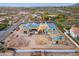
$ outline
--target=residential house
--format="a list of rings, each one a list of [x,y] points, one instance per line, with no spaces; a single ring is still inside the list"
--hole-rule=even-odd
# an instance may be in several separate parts
[[[74,38],[75,38],[79,39],[79,27],[72,27],[70,30],[70,35]]]

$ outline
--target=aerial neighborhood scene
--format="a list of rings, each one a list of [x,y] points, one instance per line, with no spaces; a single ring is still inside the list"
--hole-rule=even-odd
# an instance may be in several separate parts
[[[79,3],[1,3],[0,6],[0,56],[79,56]]]

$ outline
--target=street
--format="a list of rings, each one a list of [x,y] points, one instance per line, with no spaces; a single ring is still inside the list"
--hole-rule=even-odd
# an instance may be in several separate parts
[[[9,36],[9,34],[15,30],[22,22],[23,20],[22,19],[20,20],[14,25],[9,28],[7,28],[9,29],[5,31],[1,31],[0,34],[0,41],[4,40],[5,38]]]

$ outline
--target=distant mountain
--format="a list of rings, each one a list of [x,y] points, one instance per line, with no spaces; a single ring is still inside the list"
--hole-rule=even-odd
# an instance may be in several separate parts
[[[79,6],[79,3],[75,4],[71,6]]]

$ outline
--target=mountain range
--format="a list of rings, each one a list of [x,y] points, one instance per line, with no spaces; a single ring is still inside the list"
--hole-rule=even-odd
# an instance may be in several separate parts
[[[71,5],[74,6],[79,6],[79,3],[75,3],[77,4]]]

